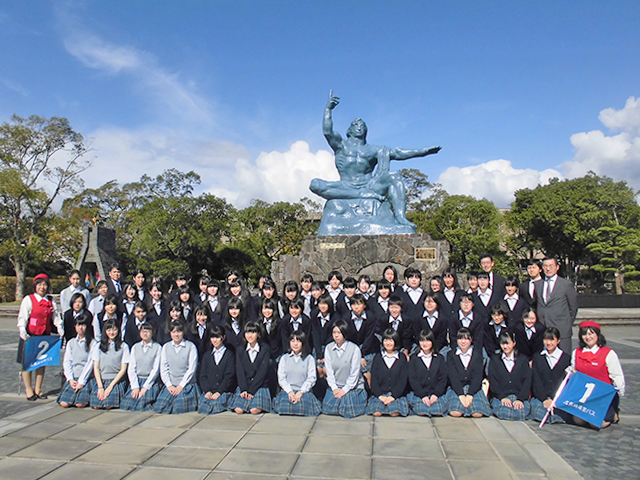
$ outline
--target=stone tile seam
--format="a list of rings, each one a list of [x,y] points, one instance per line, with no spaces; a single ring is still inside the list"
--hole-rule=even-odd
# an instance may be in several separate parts
[[[457,478],[454,474],[453,469],[450,462],[443,445],[440,436],[438,429],[437,429],[435,420],[433,417],[429,417],[429,419],[437,441],[451,477],[451,479],[455,480]]]

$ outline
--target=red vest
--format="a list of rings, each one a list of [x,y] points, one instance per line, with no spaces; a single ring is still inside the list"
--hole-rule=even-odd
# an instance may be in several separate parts
[[[32,305],[32,308],[27,328],[28,334],[37,336],[44,335],[49,335],[52,329],[53,309],[53,304],[51,300],[46,297],[39,301],[36,298],[35,294],[31,294],[30,297]]]
[[[585,351],[581,348],[576,348],[575,363],[576,370],[589,376],[606,383],[612,384],[606,364],[606,358],[611,349],[603,345],[595,354],[590,352]]]

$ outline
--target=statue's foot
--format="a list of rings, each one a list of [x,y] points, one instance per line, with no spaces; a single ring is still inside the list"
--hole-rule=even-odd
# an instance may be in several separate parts
[[[413,223],[409,221],[406,217],[396,217],[397,222],[401,225],[409,226],[410,227],[414,229],[418,227]]]

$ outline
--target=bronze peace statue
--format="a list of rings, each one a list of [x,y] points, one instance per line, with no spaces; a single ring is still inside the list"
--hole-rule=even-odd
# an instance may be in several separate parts
[[[442,148],[438,146],[420,149],[406,149],[372,145],[366,142],[367,127],[364,121],[358,118],[353,121],[347,131],[346,139],[333,130],[332,110],[339,104],[339,98],[331,93],[325,108],[323,126],[323,132],[329,144],[335,153],[335,164],[340,176],[340,181],[327,181],[317,178],[312,180],[310,186],[311,191],[327,200],[318,233],[319,236],[340,235],[412,234],[416,232],[416,226],[406,218],[406,189],[400,173],[390,171],[390,160],[403,160],[437,153]]]

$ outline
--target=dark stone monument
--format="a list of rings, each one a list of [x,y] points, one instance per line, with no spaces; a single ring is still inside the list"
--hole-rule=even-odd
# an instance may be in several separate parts
[[[83,244],[75,268],[80,270],[82,279],[88,272],[93,284],[98,278],[106,280],[110,265],[114,263],[117,259],[116,248],[116,239],[115,230],[100,227],[93,225],[86,225],[83,229]]]

